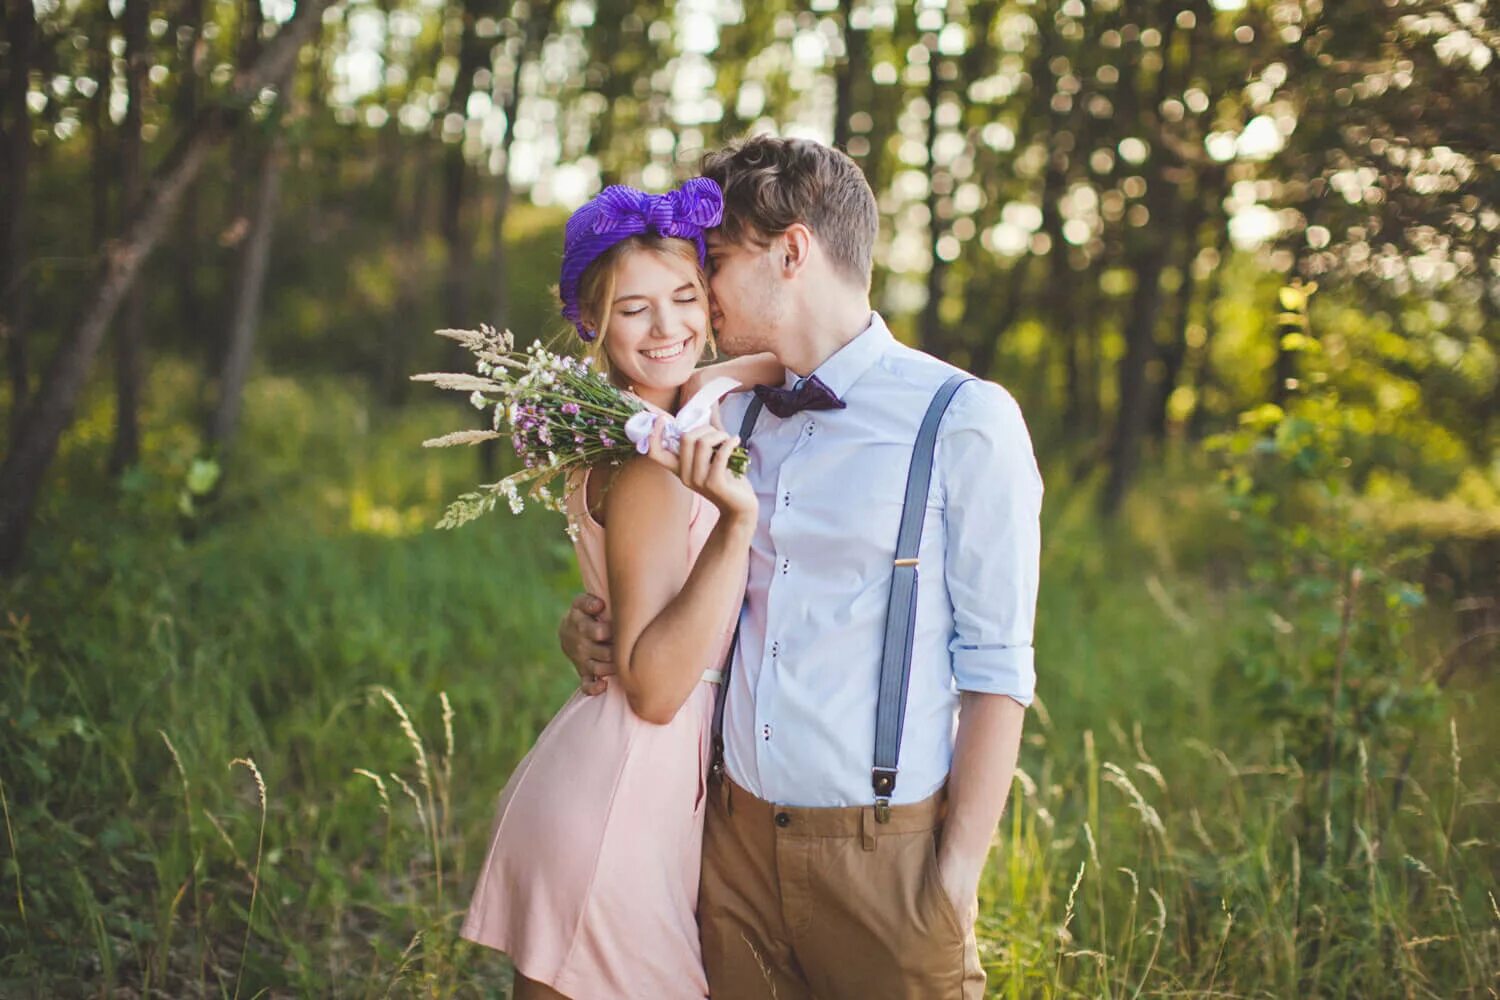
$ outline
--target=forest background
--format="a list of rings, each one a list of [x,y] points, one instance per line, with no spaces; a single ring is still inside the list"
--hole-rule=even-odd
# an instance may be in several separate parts
[[[6,443],[0,469],[0,993],[17,996],[504,995],[506,963],[455,938],[498,788],[574,683],[553,630],[578,581],[561,524],[542,512],[439,533],[431,527],[458,491],[508,471],[502,451],[422,452],[420,441],[477,419],[408,377],[464,363],[432,329],[485,323],[566,345],[552,296],[566,212],[609,182],[663,189],[692,174],[702,150],[752,130],[811,137],[845,148],[869,175],[883,214],[873,298],[901,338],[1010,387],[1028,416],[1048,485],[1037,643],[1040,683],[1011,800],[982,889],[981,949],[994,996],[1495,996],[1500,990],[1498,636],[1500,620],[1500,12],[1483,0],[763,0],[8,0],[0,46],[0,418]]]

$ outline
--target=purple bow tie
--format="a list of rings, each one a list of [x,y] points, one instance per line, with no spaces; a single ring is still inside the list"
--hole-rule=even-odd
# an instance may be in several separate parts
[[[752,391],[774,415],[784,419],[804,410],[845,409],[846,403],[838,398],[828,386],[815,376],[800,380],[792,390],[766,385],[756,385]]]

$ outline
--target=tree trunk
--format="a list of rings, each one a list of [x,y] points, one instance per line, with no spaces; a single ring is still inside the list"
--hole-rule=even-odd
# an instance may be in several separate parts
[[[18,438],[21,417],[29,402],[31,388],[26,339],[24,261],[27,194],[30,168],[31,128],[27,97],[29,72],[35,58],[36,30],[33,5],[28,2],[7,3],[5,11],[6,36],[9,40],[3,98],[0,108],[0,340],[4,346],[12,394],[9,434],[13,443]]]
[[[71,421],[76,402],[90,372],[107,327],[169,225],[186,189],[193,183],[211,151],[243,117],[242,109],[259,91],[291,70],[299,49],[320,25],[322,12],[331,0],[304,0],[254,64],[238,73],[223,104],[205,111],[183,134],[177,145],[159,167],[143,199],[117,243],[106,248],[104,273],[83,305],[81,319],[54,354],[40,389],[23,417],[16,443],[0,466],[0,572],[10,573],[17,569],[43,477],[55,456],[60,438]]]
[[[926,205],[928,212],[930,266],[926,282],[926,298],[919,321],[920,343],[925,350],[939,357],[946,357],[949,349],[941,317],[941,307],[948,265],[939,254],[939,243],[948,230],[940,210],[939,177],[948,175],[938,168],[934,155],[939,132],[937,109],[943,93],[940,69],[944,61],[933,45],[929,59],[929,79],[925,92],[928,109],[928,125],[926,141],[928,182]]]
[[[1208,278],[1203,303],[1204,333],[1201,346],[1194,353],[1193,367],[1197,399],[1189,424],[1189,437],[1201,439],[1208,431],[1209,404],[1218,387],[1217,374],[1213,366],[1212,351],[1217,331],[1216,306],[1221,295],[1226,259],[1229,249],[1227,221],[1221,209],[1216,208],[1213,214],[1213,247],[1216,253],[1216,263]],[[1215,206],[1221,203],[1222,190],[1216,187]]]
[[[502,105],[507,126],[501,140],[502,164],[497,176],[491,225],[491,260],[490,271],[494,289],[490,322],[500,330],[509,327],[510,303],[509,257],[504,230],[513,195],[509,173],[515,132],[514,126],[519,110],[523,70],[527,63],[536,57],[552,27],[559,0],[547,0],[526,25],[521,46],[515,59]],[[486,482],[498,478],[499,449],[496,440],[481,442],[479,454],[481,473]]]
[[[1182,380],[1188,350],[1187,337],[1196,285],[1193,269],[1200,250],[1200,234],[1206,215],[1206,208],[1200,195],[1189,201],[1181,227],[1181,255],[1178,262],[1180,282],[1173,308],[1170,328],[1161,350],[1163,365],[1162,377],[1154,388],[1147,426],[1155,439],[1165,440],[1168,429],[1168,410],[1171,397]]]
[[[1155,144],[1141,172],[1147,183],[1145,203],[1149,216],[1132,243],[1136,285],[1124,324],[1125,353],[1118,364],[1118,403],[1114,430],[1107,449],[1108,475],[1101,498],[1101,512],[1108,517],[1117,512],[1135,475],[1150,401],[1149,366],[1157,354],[1155,335],[1161,308],[1161,279],[1168,251],[1166,243],[1176,224],[1176,192],[1168,182],[1164,150]],[[1150,93],[1142,84],[1145,74],[1137,59],[1131,58],[1121,79],[1131,83],[1121,89],[1120,116],[1133,122],[1144,107],[1157,108],[1173,86],[1170,60],[1156,75]],[[1138,16],[1137,23],[1149,24],[1153,10],[1161,19],[1157,25],[1163,37],[1161,50],[1169,54],[1174,30],[1170,12],[1139,0],[1125,8],[1126,16]]]
[[[974,326],[982,315],[986,331],[977,343],[970,361],[970,371],[982,380],[989,377],[1001,340],[1020,315],[1023,303],[1023,291],[1032,257],[1020,256],[1008,270],[1005,288],[998,296],[990,295],[980,296],[971,294],[966,303],[965,314],[967,320],[971,314],[971,305],[982,301],[987,304],[982,313],[976,309],[972,311],[977,314],[972,322],[966,322],[965,326]]]
[[[473,325],[470,296],[473,264],[473,231],[468,219],[470,168],[465,158],[463,135],[446,144],[442,173],[444,186],[440,229],[447,252],[447,262],[443,284],[443,316],[446,323],[457,328]],[[457,72],[447,105],[447,114],[457,114],[467,123],[467,105],[473,90],[473,76],[487,58],[488,45],[476,34],[474,0],[470,0],[463,7],[463,27],[459,44],[459,60]],[[453,345],[451,356],[455,361],[465,354],[457,345]]]
[[[854,114],[867,104],[866,94],[869,77],[868,54],[868,31],[853,27],[855,0],[839,0],[840,21],[845,51],[835,66],[835,103],[833,145],[840,150],[849,151],[849,142],[853,135],[851,120]]]
[[[396,284],[395,302],[386,328],[385,345],[379,357],[379,382],[381,399],[388,405],[398,406],[407,398],[411,371],[410,357],[421,311],[419,307],[425,259],[422,246],[423,221],[427,219],[428,192],[431,178],[429,145],[420,141],[413,142],[401,134],[397,117],[393,114],[384,128],[392,146],[396,148],[392,162],[395,179],[394,279]]]
[[[102,246],[111,235],[111,181],[116,171],[108,124],[108,108],[113,78],[113,62],[109,48],[113,20],[107,0],[97,0],[91,40],[90,73],[98,86],[87,107],[90,142],[91,202],[91,238],[96,245]]]
[[[201,258],[198,191],[196,185],[185,194],[174,244],[177,267],[177,303],[182,329],[190,344],[207,344],[211,340],[206,329],[203,299],[198,278]],[[176,27],[184,34],[178,56],[179,78],[173,117],[177,123],[192,122],[198,111],[204,60],[207,54],[207,43],[202,37],[204,0],[183,0]],[[202,360],[208,364],[212,357],[205,355]]]
[[[126,0],[123,21],[125,48],[127,107],[121,130],[122,139],[119,154],[122,211],[127,217],[137,211],[144,186],[143,112],[146,78],[150,60],[148,36],[149,0]],[[137,284],[128,294],[122,308],[115,339],[116,424],[115,435],[108,463],[109,474],[117,476],[138,460],[140,443],[139,416],[143,379],[144,288]]]
[[[238,426],[244,389],[251,366],[254,342],[264,296],[264,287],[280,193],[280,185],[285,149],[284,136],[278,129],[261,159],[256,194],[248,235],[244,243],[234,291],[234,303],[225,357],[219,380],[220,394],[209,432],[209,442],[218,454],[224,455],[231,449]]]

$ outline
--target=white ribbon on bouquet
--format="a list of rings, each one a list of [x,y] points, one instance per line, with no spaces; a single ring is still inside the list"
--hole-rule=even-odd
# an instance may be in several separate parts
[[[674,416],[649,408],[636,413],[626,423],[625,434],[643,456],[649,452],[652,433],[658,421],[663,422],[662,445],[673,454],[679,453],[682,438],[687,433],[709,424],[713,407],[728,393],[739,388],[740,382],[733,378],[720,376],[703,386]]]

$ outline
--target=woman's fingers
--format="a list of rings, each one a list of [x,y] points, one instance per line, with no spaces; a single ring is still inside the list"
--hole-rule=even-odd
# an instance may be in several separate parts
[[[685,434],[682,438],[679,457],[682,469],[681,475],[685,484],[696,491],[703,483],[703,475],[712,456],[712,445],[715,436],[720,433],[709,427],[700,427]]]
[[[693,465],[693,460],[697,450],[697,443],[698,439],[696,433],[692,432],[682,437],[679,444],[677,473],[685,485],[692,486],[691,480]]]
[[[727,465],[740,440],[737,436],[727,436],[715,451],[711,471],[711,476],[718,477],[728,475]]]
[[[706,430],[698,442],[698,448],[694,456],[694,471],[695,481],[698,486],[706,486],[709,481],[710,472],[716,453],[716,448],[728,437],[724,433],[710,428]]]
[[[648,456],[672,472],[678,473],[680,465],[679,456],[667,449],[663,441],[664,422],[658,419],[653,427],[649,441]]]

